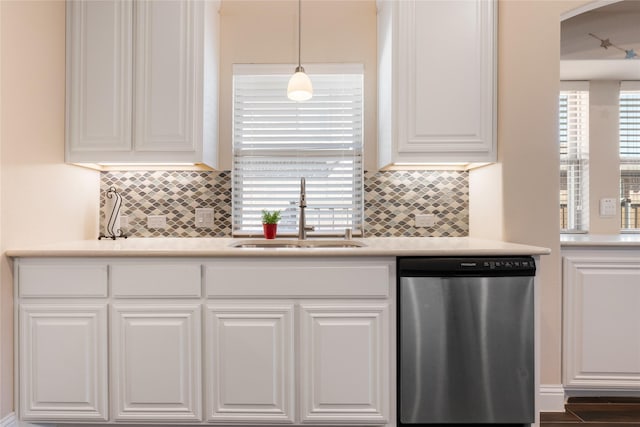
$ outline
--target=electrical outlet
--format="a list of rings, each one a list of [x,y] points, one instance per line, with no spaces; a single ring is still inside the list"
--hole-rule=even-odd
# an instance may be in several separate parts
[[[166,228],[166,216],[164,215],[148,215],[147,218],[147,228],[150,229],[162,229]]]
[[[433,214],[415,214],[414,217],[415,221],[414,226],[418,228],[419,227],[424,228],[429,227],[433,227],[435,223],[435,215]]]
[[[214,224],[214,208],[195,208],[195,227],[208,228],[213,228]]]
[[[127,215],[120,215],[120,228],[123,230],[127,229],[129,225],[129,219]]]
[[[611,217],[616,216],[616,208],[618,201],[616,198],[601,198],[600,201],[600,206],[599,213],[601,217]]]

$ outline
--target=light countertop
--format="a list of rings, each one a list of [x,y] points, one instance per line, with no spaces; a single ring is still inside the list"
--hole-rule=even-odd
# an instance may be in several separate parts
[[[640,247],[640,234],[567,234],[561,234],[561,247],[594,247],[598,246],[603,247]]]
[[[276,256],[280,257],[355,256],[499,256],[522,255],[545,255],[551,252],[546,248],[498,241],[461,237],[415,237],[353,239],[365,243],[367,247],[357,248],[232,248],[229,244],[243,239],[233,238],[135,238],[112,240],[89,240],[65,242],[22,248],[18,247],[7,250],[6,255],[12,257],[197,257],[221,257]]]

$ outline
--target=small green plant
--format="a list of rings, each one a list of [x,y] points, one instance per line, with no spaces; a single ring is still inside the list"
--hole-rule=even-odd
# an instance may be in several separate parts
[[[280,211],[272,211],[262,210],[262,223],[267,224],[276,224],[280,221],[281,217]]]

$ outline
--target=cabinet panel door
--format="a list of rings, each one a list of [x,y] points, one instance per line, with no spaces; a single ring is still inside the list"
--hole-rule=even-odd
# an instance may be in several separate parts
[[[592,256],[584,257],[574,256],[564,257],[564,360],[563,365],[564,381],[566,388],[589,389],[638,389],[640,385],[640,312],[637,307],[640,302],[640,258],[610,257]]]
[[[107,359],[107,323],[106,304],[84,305],[22,304],[19,309],[20,317],[19,350],[20,388],[20,408],[21,418],[25,420],[37,420],[104,421],[108,418]]]
[[[200,330],[201,314],[200,305],[148,305],[150,306],[117,304],[112,307],[112,398],[115,420],[176,421],[201,421],[201,335]]]
[[[377,424],[385,423],[388,417],[389,379],[388,308],[387,304],[354,304],[341,304],[317,305],[305,304],[301,306],[300,350],[301,360],[301,420],[308,423],[323,422],[351,422]]]
[[[495,120],[494,89],[495,85],[494,60],[495,51],[494,2],[485,0],[445,1],[412,1],[399,2],[398,7],[398,71],[398,153],[402,161],[415,161],[415,153],[431,154],[431,162],[444,161],[486,161],[488,154],[493,153]],[[446,43],[436,43],[442,36],[446,34]]]
[[[135,146],[136,151],[195,151],[194,133],[202,124],[194,114],[196,78],[200,79],[198,71],[201,67],[195,64],[202,61],[202,56],[195,53],[201,51],[202,38],[197,36],[202,33],[203,17],[202,2],[176,0],[156,1],[145,0],[136,3],[136,76],[135,81],[136,107]]]
[[[207,347],[206,356],[208,372],[208,421],[247,422],[293,422],[294,395],[293,316],[293,304],[273,304],[240,302],[242,303],[221,303],[209,305],[207,315]]]
[[[74,157],[74,153],[102,151],[127,151],[131,149],[132,75],[132,3],[128,1],[67,1],[67,49],[68,53],[67,76],[67,94],[68,146],[70,161],[81,161],[84,159]]]

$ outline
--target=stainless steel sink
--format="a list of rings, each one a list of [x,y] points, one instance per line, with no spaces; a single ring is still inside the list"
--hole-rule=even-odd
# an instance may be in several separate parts
[[[319,240],[271,239],[243,239],[231,243],[229,247],[240,248],[357,248],[367,246],[363,243],[358,241],[348,240],[342,240],[338,239],[334,240],[329,240],[325,239]]]

